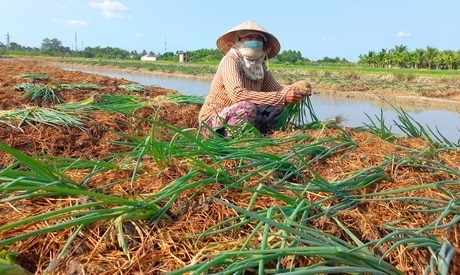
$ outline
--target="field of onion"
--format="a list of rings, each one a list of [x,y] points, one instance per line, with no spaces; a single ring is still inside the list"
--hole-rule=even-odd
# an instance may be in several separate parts
[[[0,148],[0,274],[343,274],[457,274],[460,270],[460,201],[460,157],[459,144],[446,139],[435,129],[425,128],[401,109],[397,109],[399,119],[397,125],[404,135],[396,135],[383,125],[384,117],[369,118],[369,122],[358,128],[348,128],[329,121],[319,121],[309,100],[287,109],[278,131],[265,136],[249,126],[229,140],[216,136],[206,138],[196,120],[202,98],[171,93],[155,88],[89,74],[78,74],[30,64],[20,71],[13,66],[2,70],[0,93],[2,97]],[[307,111],[309,118],[299,117],[299,111]]]

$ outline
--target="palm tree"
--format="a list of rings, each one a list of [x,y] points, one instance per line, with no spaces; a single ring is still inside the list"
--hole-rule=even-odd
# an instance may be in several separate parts
[[[407,46],[401,45],[394,47],[393,56],[393,61],[399,66],[397,67],[403,68],[405,64],[407,56]]]
[[[375,67],[377,65],[378,61],[378,59],[376,53],[373,51],[369,51],[368,56],[369,65],[372,67]]]
[[[460,66],[460,50],[458,50],[455,54],[454,62],[453,67],[454,69],[458,69]]]
[[[361,65],[366,65],[368,62],[368,56],[365,54],[360,54],[358,57],[358,61],[357,63]]]
[[[413,65],[414,70],[415,69],[419,69],[421,66],[421,64],[424,60],[425,51],[422,49],[416,49],[414,52],[410,52],[410,59]]]
[[[433,59],[433,62],[437,71],[438,70],[442,67],[441,66],[442,62],[443,64],[442,54],[441,52],[437,52]]]
[[[386,68],[390,68],[391,66],[391,62],[392,54],[391,52],[386,50],[387,49],[383,49],[379,52],[378,56],[379,66]]]
[[[452,70],[453,69],[453,65],[455,61],[455,55],[454,51],[450,50],[446,50],[442,52],[442,56],[443,62],[447,67],[448,70]]]
[[[427,46],[425,53],[425,60],[429,70],[430,68],[431,70],[434,59],[438,50],[434,47]]]
[[[358,64],[362,64],[374,67],[377,62],[377,57],[374,51],[368,51],[370,52],[366,55],[359,55],[359,57]]]
[[[439,70],[441,66],[442,63],[443,65],[443,57],[442,52],[440,52],[438,51],[434,57],[433,61],[435,65],[436,70]]]

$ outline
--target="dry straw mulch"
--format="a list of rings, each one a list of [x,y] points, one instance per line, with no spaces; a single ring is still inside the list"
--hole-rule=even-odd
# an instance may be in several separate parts
[[[124,254],[117,239],[117,229],[110,220],[86,226],[79,234],[64,257],[57,260],[67,241],[74,232],[73,228],[34,237],[14,243],[6,248],[19,251],[18,263],[33,273],[43,274],[50,269],[52,274],[164,274],[193,263],[206,262],[209,256],[219,252],[241,247],[243,240],[252,233],[253,226],[245,226],[226,233],[196,238],[201,233],[238,213],[211,198],[218,192],[218,197],[243,208],[250,204],[251,193],[239,190],[226,189],[222,184],[214,183],[203,189],[185,191],[176,201],[169,212],[171,219],[165,219],[153,224],[141,220],[123,221],[123,230],[127,238],[129,256]],[[149,132],[150,126],[144,121],[113,113],[98,113],[89,117],[85,131],[41,125],[22,127],[22,131],[1,124],[0,141],[31,155],[47,154],[58,157],[96,159],[127,149],[114,145],[111,141],[120,137],[105,129],[112,128],[132,134]],[[401,138],[393,142],[387,142],[369,133],[347,130],[356,146],[339,154],[334,154],[315,163],[313,168],[326,180],[335,181],[345,178],[358,171],[381,164],[389,159],[407,157],[416,152],[430,152],[432,148],[425,140]],[[384,237],[388,232],[385,228],[386,222],[401,221],[396,226],[408,228],[421,228],[431,223],[438,216],[419,211],[424,206],[388,200],[370,200],[360,202],[354,207],[340,212],[337,217],[364,243]],[[39,72],[49,74],[53,80],[70,83],[88,82],[107,87],[97,93],[124,93],[118,86],[129,82],[122,79],[113,79],[92,74],[64,71],[37,63],[10,60],[0,62],[0,105],[2,109],[24,108],[28,103],[12,88],[22,81],[16,77],[23,73]],[[128,167],[112,170],[96,175],[87,184],[87,189],[97,188],[113,182],[118,184],[103,188],[104,192],[122,197],[139,198],[143,195],[155,193],[176,179],[186,174],[190,166],[179,159],[166,168],[158,167],[153,160],[146,158],[140,172],[148,173],[152,176],[139,178],[131,185],[130,179],[132,171]],[[412,166],[390,166],[384,169],[389,178],[377,182],[357,191],[361,194],[380,192],[441,181],[458,180],[451,174],[416,168]],[[1,217],[0,226],[49,211],[82,203],[91,198],[71,197],[52,197],[0,203]],[[155,114],[159,120],[181,128],[193,128],[197,126],[195,119],[199,110],[198,106],[178,106],[165,104],[158,111],[154,108],[143,108],[136,112],[141,117],[152,118]],[[406,274],[421,274],[425,266],[429,265],[430,253],[426,248],[414,248],[406,250],[401,245],[384,259]],[[457,252],[452,262],[450,274],[460,274],[460,227],[457,223],[448,230],[441,228],[430,233],[451,243]],[[337,225],[334,220],[323,216],[313,221],[309,226],[345,239],[349,238]],[[450,167],[459,168],[460,154],[459,150],[448,150],[426,158],[431,158]],[[436,188],[426,188],[421,191],[416,189],[397,196],[420,197],[448,200],[445,193]],[[0,240],[49,226],[49,222],[39,222],[33,225],[0,232]],[[344,133],[335,129],[303,130],[312,137],[305,141],[305,145],[318,139],[339,136]],[[260,195],[253,206],[254,211],[280,205],[280,201]],[[62,93],[67,102],[80,100],[88,96],[87,90]],[[282,263],[289,265],[305,266],[318,262],[317,258],[298,257],[294,263],[288,259]],[[252,178],[244,183],[249,187],[255,187],[262,182],[266,184],[275,184],[276,179],[264,178]],[[146,99],[174,91],[151,87],[145,93]],[[307,192],[304,197],[311,203],[330,195],[319,192]],[[78,182],[91,171],[83,170],[69,171],[67,175]],[[284,154],[291,150],[289,144],[264,149],[272,153]],[[4,168],[14,160],[2,151],[0,155],[0,165]],[[388,243],[374,248],[375,255],[382,255],[389,247]],[[270,137],[277,138],[298,134],[298,132],[275,132]],[[449,186],[456,196],[457,206],[460,186]],[[442,223],[447,223],[453,219],[452,214],[443,218]],[[237,166],[238,162],[227,162],[227,168]],[[302,171],[308,176],[311,171]]]

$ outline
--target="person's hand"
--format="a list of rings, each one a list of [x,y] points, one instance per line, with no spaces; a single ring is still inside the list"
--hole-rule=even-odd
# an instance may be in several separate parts
[[[305,96],[300,94],[299,91],[299,87],[295,86],[292,86],[288,91],[285,98],[285,103],[289,103],[288,104],[292,103],[296,103],[302,100]]]
[[[296,103],[308,96],[311,96],[311,85],[308,81],[304,80],[302,80],[294,83],[288,86],[289,89],[286,95],[285,102],[289,104],[290,103]]]
[[[298,87],[298,93],[304,96],[311,96],[312,88],[311,90],[311,85],[308,81],[304,80],[300,80],[302,81],[298,81],[292,84],[292,86],[294,86]]]

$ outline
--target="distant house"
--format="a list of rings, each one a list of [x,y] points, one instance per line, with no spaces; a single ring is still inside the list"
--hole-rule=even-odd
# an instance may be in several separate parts
[[[186,62],[187,60],[187,53],[185,52],[179,52],[179,62]]]
[[[155,61],[158,59],[156,58],[158,57],[154,56],[145,55],[141,57],[141,60],[144,61]]]

